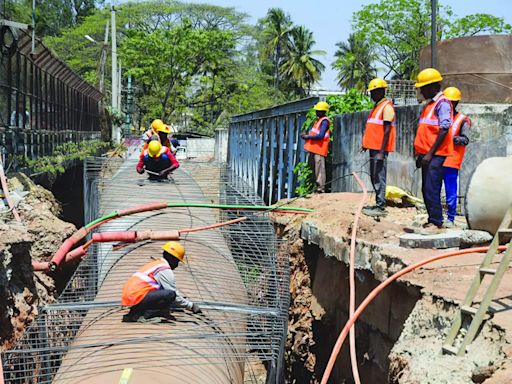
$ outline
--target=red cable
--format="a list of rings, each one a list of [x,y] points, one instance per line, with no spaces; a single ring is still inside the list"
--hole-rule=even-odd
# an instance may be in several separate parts
[[[244,216],[239,218],[224,222],[200,227],[178,230],[178,232],[181,236],[181,233],[189,233],[194,232],[211,229],[223,226],[229,225],[246,220],[248,218]]]
[[[381,291],[391,283],[400,277],[424,265],[446,258],[472,253],[482,253],[488,251],[489,247],[480,247],[476,248],[472,248],[451,252],[444,253],[436,256],[431,257],[413,264],[399,271],[380,284],[373,290],[369,294],[358,307],[353,316],[351,316],[340,333],[332,352],[326,368],[322,377],[321,384],[326,384],[329,378],[344,341],[350,329],[355,322],[365,309]],[[505,251],[508,246],[499,246],[498,251]]]

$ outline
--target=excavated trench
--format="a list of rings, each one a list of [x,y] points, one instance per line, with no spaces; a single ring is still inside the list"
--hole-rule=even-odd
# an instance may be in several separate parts
[[[492,375],[504,361],[504,333],[491,324],[486,324],[466,357],[443,356],[440,352],[442,343],[449,328],[456,308],[454,304],[441,298],[423,293],[420,287],[399,280],[388,286],[363,313],[356,324],[356,344],[361,382],[365,384],[460,383],[481,383]],[[302,240],[298,231],[276,224],[277,234],[288,241],[283,242],[280,251],[282,255],[289,257],[291,268],[289,326],[286,348],[287,383],[319,383],[339,333],[348,319],[349,298],[348,265],[332,257],[326,257],[320,247]],[[353,383],[347,337],[331,376],[329,383]],[[380,282],[371,269],[358,269],[356,273],[356,303],[360,303]]]

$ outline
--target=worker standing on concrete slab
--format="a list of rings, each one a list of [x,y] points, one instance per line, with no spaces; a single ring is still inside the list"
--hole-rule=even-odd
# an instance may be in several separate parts
[[[141,175],[146,170],[149,174],[149,180],[165,180],[169,174],[179,167],[179,163],[174,156],[168,147],[162,146],[156,137],[153,137],[146,148],[142,150],[139,159],[139,161],[136,167],[136,171]]]
[[[446,98],[451,101],[453,108],[453,123],[450,129],[453,140],[454,150],[453,155],[446,158],[443,171],[446,199],[447,211],[447,219],[444,224],[445,227],[450,228],[454,227],[454,220],[457,213],[457,203],[458,181],[459,172],[465,153],[466,147],[469,143],[469,131],[471,124],[471,120],[465,115],[455,110],[461,99],[461,91],[455,87],[447,87],[443,93]]]
[[[163,251],[162,258],[148,263],[143,266],[128,279],[123,288],[121,302],[122,306],[131,306],[129,313],[123,316],[123,322],[133,322],[138,321],[143,322],[155,317],[170,317],[170,310],[174,307],[190,310],[195,314],[201,313],[199,306],[183,297],[176,286],[176,279],[173,270],[179,266],[179,263],[184,261],[185,253],[185,248],[180,244],[172,241],[167,243],[162,247]]]
[[[324,193],[326,180],[325,159],[327,157],[330,138],[330,122],[326,115],[329,109],[329,105],[325,102],[321,101],[314,106],[316,113],[317,119],[309,133],[310,134],[301,133],[300,137],[305,140],[304,149],[308,152],[313,155],[314,163],[314,170],[317,189],[317,193]]]
[[[384,79],[376,78],[369,82],[368,90],[375,104],[369,115],[362,141],[362,151],[369,150],[370,160],[370,175],[372,184],[376,194],[376,205],[363,208],[362,212],[369,216],[377,217],[386,215],[386,187],[387,161],[388,153],[395,150],[395,112],[393,103],[385,97],[387,87],[387,83]]]
[[[443,215],[441,201],[441,193],[443,177],[443,165],[447,157],[453,155],[453,142],[450,130],[453,119],[453,110],[451,102],[441,93],[441,85],[442,77],[440,72],[433,68],[423,69],[418,75],[416,85],[425,99],[426,103],[421,113],[414,143],[415,152],[417,155],[416,166],[422,169],[422,192],[428,215],[428,222],[423,225],[423,234],[439,233],[443,226]]]

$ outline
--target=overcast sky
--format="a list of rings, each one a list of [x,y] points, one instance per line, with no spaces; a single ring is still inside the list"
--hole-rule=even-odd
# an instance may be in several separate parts
[[[207,3],[216,5],[233,7],[240,11],[248,14],[254,24],[260,18],[264,17],[268,9],[272,7],[280,7],[289,13],[294,23],[304,25],[312,31],[317,44],[315,48],[326,51],[327,55],[319,59],[327,66],[320,83],[320,87],[330,89],[337,89],[335,72],[330,68],[336,48],[335,44],[340,41],[346,41],[351,31],[351,19],[353,12],[359,10],[362,5],[377,2],[370,0],[340,0],[336,1],[300,0],[213,0],[206,1],[196,0],[184,0],[184,2]],[[506,21],[512,24],[512,0],[437,0],[444,5],[449,5],[457,16],[463,16],[474,13],[488,13],[493,15],[505,17]]]

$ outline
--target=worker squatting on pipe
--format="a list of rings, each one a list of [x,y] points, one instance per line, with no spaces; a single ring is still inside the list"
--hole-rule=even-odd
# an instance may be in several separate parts
[[[151,240],[179,240],[179,232],[184,233],[215,228],[220,226],[229,225],[246,219],[246,217],[240,218],[223,223],[216,224],[209,226],[197,228],[184,229],[180,231],[147,231],[139,232],[133,231],[123,232],[119,232],[114,235],[100,234],[94,234],[96,238],[82,246],[72,250],[73,246],[79,242],[95,229],[104,224],[112,220],[137,213],[160,210],[168,208],[189,207],[229,210],[258,211],[270,211],[279,213],[306,214],[313,211],[310,209],[297,207],[275,206],[239,205],[212,204],[196,203],[176,203],[158,202],[136,206],[120,211],[113,212],[89,223],[75,232],[71,237],[64,241],[53,257],[49,262],[33,262],[33,267],[34,271],[56,271],[59,266],[62,262],[69,262],[80,258],[84,256],[88,247],[94,242],[109,238],[109,241],[126,241],[131,239],[136,241]]]
[[[358,307],[353,316],[350,317],[341,332],[332,351],[331,355],[321,381],[321,384],[327,384],[338,355],[349,331],[351,329],[355,322],[366,308],[387,286],[402,276],[422,266],[436,261],[450,257],[458,256],[470,253],[482,253],[487,252],[490,247],[480,247],[476,248],[472,248],[445,253],[422,260],[407,267],[396,273],[374,288]],[[497,251],[507,251],[507,246],[499,246]]]

